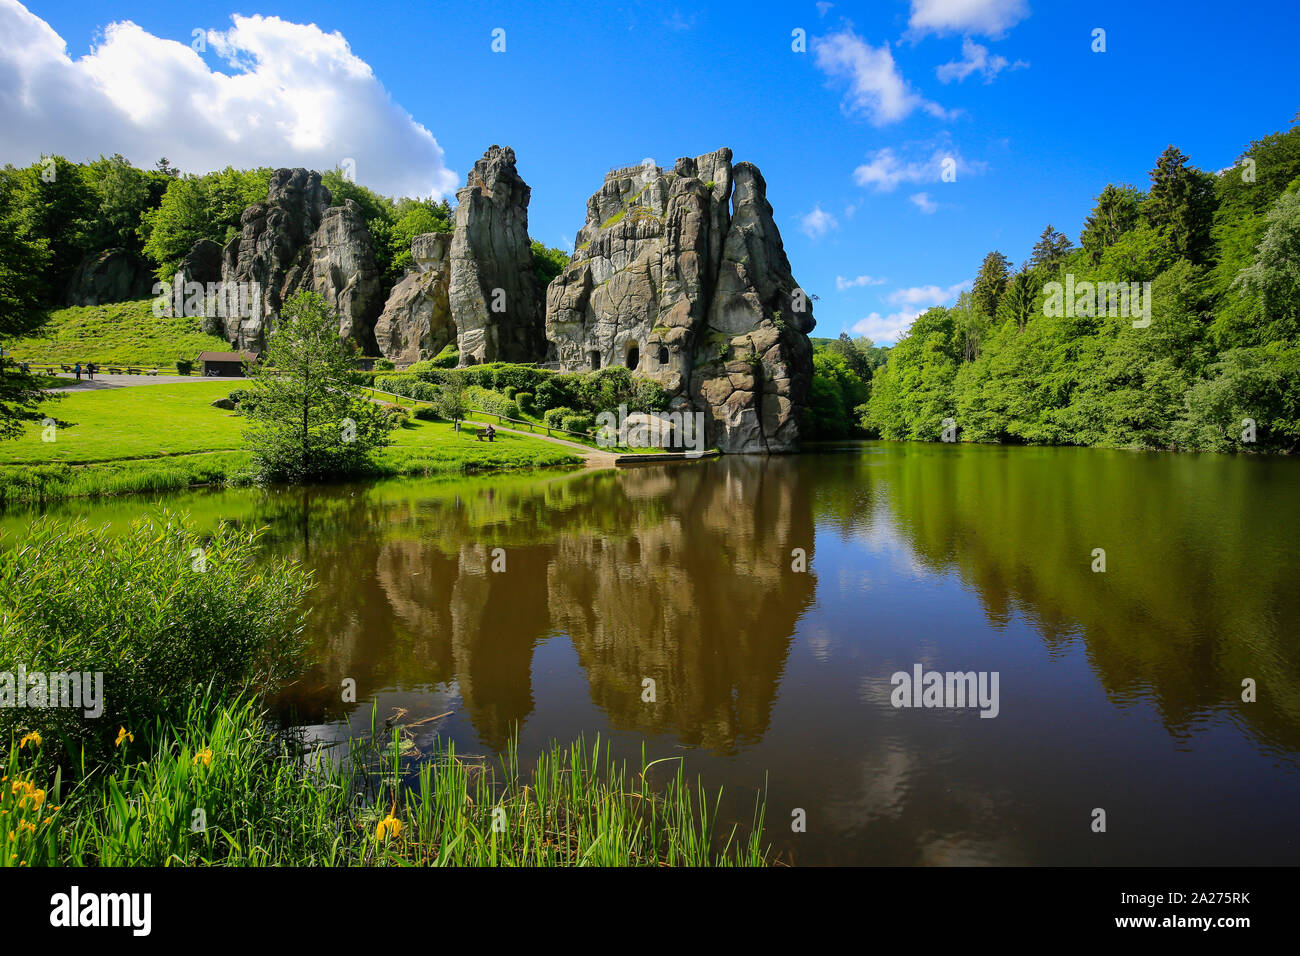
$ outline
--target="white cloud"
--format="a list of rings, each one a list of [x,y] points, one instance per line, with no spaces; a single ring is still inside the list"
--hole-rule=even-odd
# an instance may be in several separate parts
[[[874,311],[853,325],[850,330],[856,335],[865,335],[878,344],[893,344],[910,327],[917,317],[933,306],[950,304],[963,292],[971,287],[973,280],[966,280],[944,288],[934,285],[900,288],[882,296],[882,301],[900,308],[886,316]]]
[[[863,112],[874,125],[881,126],[902,120],[916,110],[921,109],[940,119],[950,116],[940,105],[927,100],[914,90],[898,70],[888,44],[873,48],[850,30],[815,39],[814,46],[817,66],[830,77],[848,80],[846,104],[849,109]]]
[[[927,192],[918,192],[910,196],[909,200],[918,207],[923,214],[932,214],[939,208],[937,203],[933,202]]]
[[[844,291],[850,288],[859,287],[871,286],[884,284],[887,280],[883,278],[875,278],[868,275],[861,275],[850,279],[847,279],[841,276],[836,276],[836,285],[837,291]]]
[[[838,228],[838,223],[833,215],[822,210],[818,203],[813,210],[801,217],[800,228],[811,238],[815,239],[819,238],[832,229]]]
[[[964,37],[962,43],[963,60],[950,62],[937,67],[936,74],[941,82],[948,83],[955,79],[960,83],[973,73],[978,72],[983,76],[985,83],[990,83],[1002,69],[1014,70],[1030,66],[1026,61],[1018,60],[1012,63],[1002,56],[998,55],[989,56],[988,48],[973,41],[968,37]]]
[[[443,152],[431,132],[395,103],[367,64],[354,55],[342,34],[270,17],[233,15],[231,29],[206,32],[206,44],[226,65],[228,73],[212,69],[188,43],[155,36],[130,21],[109,23],[90,53],[74,61],[68,56],[66,43],[49,25],[14,0],[0,0],[0,125],[4,130],[0,161],[25,165],[54,152],[78,161],[119,152],[142,168],[164,155],[184,171],[205,172],[224,167],[303,166],[326,171],[354,159],[357,180],[387,194],[441,197],[454,190],[459,178],[445,166]]]
[[[871,155],[868,162],[855,168],[853,176],[858,185],[871,187],[880,192],[891,192],[901,183],[916,184],[942,181],[945,160],[951,159],[954,164],[953,168],[958,176],[977,174],[985,170],[983,162],[964,160],[952,146],[939,146],[926,158],[902,158],[890,147],[881,148]]]
[[[919,35],[929,32],[942,33],[962,33],[997,37],[1029,15],[1027,0],[912,0],[909,26],[914,34]]]
[[[943,305],[956,300],[960,293],[971,287],[972,281],[966,280],[945,288],[934,285],[901,288],[894,290],[882,297],[883,301],[891,305],[905,305],[913,307],[927,308],[938,305]]]
[[[852,325],[851,330],[854,335],[865,335],[876,344],[893,344],[902,336],[921,313],[920,311],[899,311],[883,317],[876,311]]]
[[[835,5],[830,2],[825,2],[825,0],[820,0],[815,5],[818,11],[819,17],[824,17],[829,10]]]

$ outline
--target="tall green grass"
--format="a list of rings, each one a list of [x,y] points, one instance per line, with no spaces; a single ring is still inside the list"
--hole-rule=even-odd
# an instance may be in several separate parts
[[[311,585],[309,574],[291,561],[255,563],[259,531],[242,531],[224,524],[208,535],[195,530],[188,516],[161,509],[134,521],[123,534],[79,520],[36,519],[12,547],[0,547],[0,671],[97,673],[102,675],[102,715],[86,718],[81,707],[0,707],[0,735],[21,737],[34,731],[62,753],[100,755],[109,750],[119,725],[136,725],[143,731],[157,718],[183,711],[195,688],[211,682],[235,693],[247,681],[269,688],[293,674],[301,656],[305,618],[301,605]]]
[[[10,744],[0,805],[0,829],[8,845],[0,866],[340,865],[527,866],[662,866],[765,865],[762,803],[745,827],[717,823],[717,800],[689,782],[680,761],[659,787],[652,783],[657,762],[642,758],[635,772],[613,759],[600,740],[552,746],[525,769],[514,744],[498,765],[458,753],[454,744],[438,742],[413,775],[405,775],[399,751],[382,736],[350,741],[345,760],[338,760],[272,731],[248,698],[223,704],[209,694],[195,700],[182,720],[154,728],[147,736],[157,744],[141,753],[136,741],[125,737],[112,756],[69,787],[36,746]]]
[[[0,466],[0,506],[35,503],[75,498],[177,491],[199,486],[248,484],[252,480],[248,452],[217,452],[81,465],[58,464],[40,465]]]

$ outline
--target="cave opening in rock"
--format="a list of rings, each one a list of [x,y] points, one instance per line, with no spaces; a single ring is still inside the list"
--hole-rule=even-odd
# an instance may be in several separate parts
[[[626,355],[625,363],[627,368],[634,371],[638,366],[640,361],[639,349],[637,345],[633,344],[629,348]]]
[[[668,365],[669,360],[669,351],[667,347],[661,344],[658,349],[658,362],[660,366]]]
[[[590,353],[590,365],[592,370],[598,370],[600,367],[600,355],[599,351],[593,350]]]

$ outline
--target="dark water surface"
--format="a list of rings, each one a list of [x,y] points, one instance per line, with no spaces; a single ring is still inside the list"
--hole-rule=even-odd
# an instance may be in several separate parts
[[[525,756],[551,740],[601,733],[624,756],[683,756],[709,787],[725,786],[727,813],[748,820],[756,791],[767,787],[769,835],[780,858],[798,863],[937,864],[1300,864],[1300,552],[1300,462],[1091,450],[867,443],[836,453],[452,482],[402,481],[324,489],[179,494],[166,501],[203,519],[269,525],[268,546],[316,570],[312,638],[319,663],[279,706],[324,739],[369,726],[371,706],[408,708],[407,721],[452,712],[420,730],[454,737],[463,752],[499,751],[517,725]],[[999,715],[987,720],[974,708],[894,708],[891,674],[924,670],[998,672]],[[141,513],[140,500],[51,508],[116,523]],[[342,679],[356,680],[358,704],[340,703]],[[1093,808],[1105,809],[1107,832],[1092,833]],[[1243,679],[1257,682],[1257,702],[1241,701]],[[807,832],[790,832],[794,809],[806,812]],[[794,549],[805,549],[808,571],[792,571]],[[492,571],[494,548],[504,548],[506,571]],[[1105,549],[1106,572],[1093,572],[1095,548]],[[642,701],[645,678],[655,681],[656,702]]]

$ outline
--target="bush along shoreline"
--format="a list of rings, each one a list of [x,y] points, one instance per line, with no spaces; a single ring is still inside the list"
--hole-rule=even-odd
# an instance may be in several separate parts
[[[742,825],[720,823],[718,795],[690,782],[680,758],[627,765],[616,761],[603,740],[552,743],[531,765],[522,763],[515,741],[496,761],[459,753],[454,742],[439,740],[417,762],[406,758],[408,729],[381,725],[373,705],[370,732],[351,737],[338,757],[272,725],[261,697],[295,678],[302,665],[311,575],[293,562],[259,563],[259,534],[223,526],[210,534],[197,533],[186,515],[159,510],[117,535],[81,522],[39,518],[14,542],[0,542],[0,727],[7,748],[0,787],[1,866],[338,865],[765,865],[762,800]],[[26,702],[54,706],[18,706],[19,673]]]

